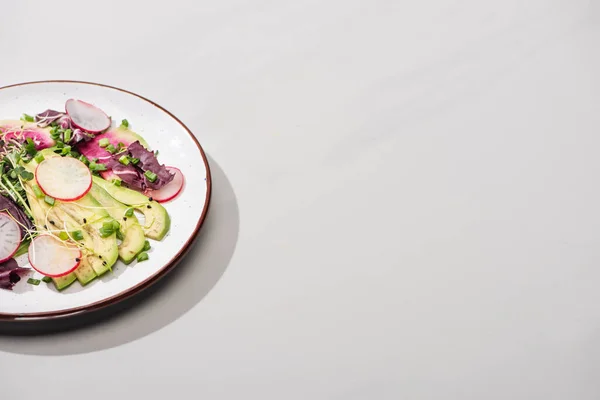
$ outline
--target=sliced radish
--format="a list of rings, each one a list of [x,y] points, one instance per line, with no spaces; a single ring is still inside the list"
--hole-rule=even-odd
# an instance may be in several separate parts
[[[28,255],[30,263],[34,269],[45,276],[54,277],[60,277],[68,274],[74,271],[80,264],[82,255],[81,251],[77,248],[67,244],[50,235],[45,234],[36,237],[32,242],[29,248]]]
[[[72,201],[77,200],[86,195],[91,188],[92,182],[92,176],[88,167],[82,162],[77,159],[69,157],[54,157],[43,160],[37,167],[35,173],[36,180],[42,191],[47,195],[56,199],[64,201]]]
[[[109,117],[100,109],[88,103],[74,99],[68,99],[65,105],[65,109],[72,121],[74,125],[81,129],[91,133],[96,133],[101,132],[109,128],[111,121]]]
[[[156,190],[151,190],[149,189],[144,192],[146,196],[150,197],[154,200],[163,203],[173,199],[182,191],[185,181],[182,173],[179,169],[175,167],[171,167],[167,166],[167,170],[175,175],[172,181],[167,184],[161,188]]]
[[[0,213],[0,263],[1,263],[11,258],[16,252],[19,247],[22,238],[21,234],[21,230],[17,222],[6,213]]]

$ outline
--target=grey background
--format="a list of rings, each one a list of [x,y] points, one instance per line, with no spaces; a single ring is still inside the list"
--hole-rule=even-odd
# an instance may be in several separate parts
[[[36,338],[0,337],[1,398],[10,400],[49,399],[162,398],[248,399],[599,399],[598,367],[600,360],[600,189],[600,112],[600,8],[597,2],[578,0],[275,1],[255,0],[140,2],[38,1],[3,2],[0,29],[0,85],[49,78],[90,80],[123,87],[153,99],[180,117],[197,135],[210,156],[215,178],[214,205],[198,246],[165,288],[140,306],[111,321],[75,333]]]

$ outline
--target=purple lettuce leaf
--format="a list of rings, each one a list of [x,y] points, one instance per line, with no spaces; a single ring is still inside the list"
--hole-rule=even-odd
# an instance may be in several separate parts
[[[125,152],[118,153],[105,160],[100,160],[109,169],[123,181],[128,187],[142,192],[148,189],[159,189],[174,179],[174,175],[169,172],[164,165],[159,164],[154,153],[148,150],[141,145],[139,140],[130,144]],[[140,161],[135,165],[131,163],[127,165],[123,165],[119,160],[123,155],[127,155],[131,158],[136,158]],[[145,176],[144,171],[150,171],[157,175],[157,178],[153,183]]]
[[[65,114],[58,119],[58,125],[63,129],[74,129],[72,122],[69,116]]]
[[[44,128],[56,121],[60,119],[65,115],[65,113],[54,110],[49,109],[45,111],[34,116],[38,126]]]
[[[0,264],[0,289],[12,290],[15,284],[19,282],[31,269],[19,267],[17,263],[14,259],[10,259]]]
[[[21,229],[22,237],[25,237],[27,230],[32,230],[34,229],[32,221],[28,218],[24,211],[18,206],[10,199],[1,195],[0,196],[0,212],[4,212],[7,213],[15,219],[19,224]]]
[[[161,188],[173,180],[174,175],[169,172],[165,165],[161,165],[158,161],[154,153],[143,147],[139,141],[135,141],[128,146],[127,150],[131,157],[139,159],[139,161],[136,166],[144,172],[146,171],[150,171],[157,175],[157,179],[153,182],[149,181],[145,175],[143,175],[145,186],[151,189],[159,189]]]
[[[71,139],[67,144],[74,145],[81,142],[85,141],[86,142],[91,140],[94,139],[95,135],[82,130],[78,128],[77,128],[73,130],[73,131]]]
[[[105,164],[108,169],[111,169],[113,173],[119,177],[129,188],[136,189],[140,191],[145,191],[146,187],[143,175],[141,171],[131,164],[127,165],[124,165],[117,160],[123,155],[121,154],[115,155],[106,160],[100,160]]]

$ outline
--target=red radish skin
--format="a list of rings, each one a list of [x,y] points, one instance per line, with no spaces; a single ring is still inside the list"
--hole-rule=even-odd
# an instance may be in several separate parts
[[[83,130],[92,133],[99,133],[109,128],[111,124],[111,121],[107,114],[99,108],[91,104],[75,99],[69,99],[65,104],[65,110],[74,125]]]
[[[81,262],[82,254],[80,250],[74,247],[68,246],[51,235],[43,234],[35,238],[32,242],[29,248],[28,255],[29,261],[33,269],[46,276],[54,278],[58,278],[69,274],[77,269]]]
[[[167,184],[163,187],[157,190],[147,190],[143,193],[147,196],[160,203],[164,203],[169,201],[173,199],[179,195],[182,191],[186,182],[182,173],[179,169],[175,167],[167,166],[167,170],[175,175],[172,181]]]
[[[79,200],[83,197],[91,190],[92,184],[92,176],[88,167],[80,161],[74,158],[66,157],[53,157],[45,160],[36,167],[35,176],[38,185],[43,193],[55,199],[66,202]]]
[[[2,212],[0,214],[0,263],[4,262],[12,258],[17,251],[22,240],[22,236],[20,227],[14,219],[6,213]]]

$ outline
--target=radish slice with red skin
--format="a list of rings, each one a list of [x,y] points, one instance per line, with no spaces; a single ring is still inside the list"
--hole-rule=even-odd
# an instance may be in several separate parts
[[[171,200],[175,198],[182,190],[185,182],[184,177],[182,173],[178,168],[174,167],[166,166],[167,170],[175,175],[172,181],[171,181],[161,188],[156,190],[147,190],[143,193],[147,196],[158,202],[163,203]]]
[[[66,112],[75,126],[90,133],[99,133],[109,128],[111,124],[110,118],[99,108],[91,104],[75,99],[69,99],[65,104],[65,108]]]
[[[29,248],[28,255],[31,266],[40,273],[46,276],[56,278],[67,275],[75,270],[80,265],[82,254],[78,248],[67,244],[48,234],[44,234],[36,237],[32,242]]]
[[[40,188],[45,194],[58,200],[67,201],[74,201],[80,199],[88,193],[92,185],[92,176],[88,167],[82,162],[77,159],[69,157],[53,157],[43,160],[37,167],[35,173],[36,180]]]
[[[18,249],[22,238],[20,226],[13,218],[6,213],[2,212],[0,215],[0,263],[12,258]]]

